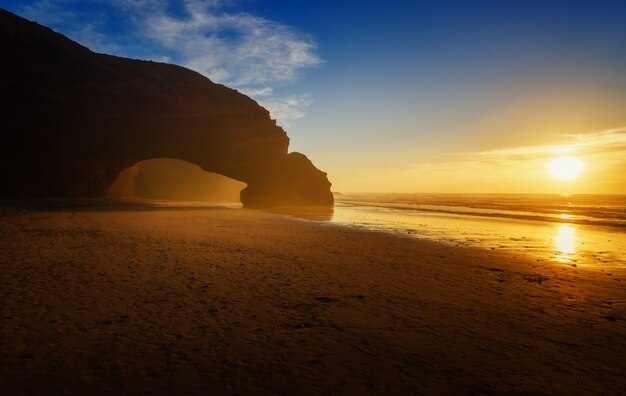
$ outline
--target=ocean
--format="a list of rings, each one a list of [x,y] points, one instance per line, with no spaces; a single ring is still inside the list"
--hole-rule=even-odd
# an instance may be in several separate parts
[[[539,261],[545,260],[582,268],[591,266],[596,267],[626,269],[626,195],[532,194],[342,194],[337,196],[335,206],[330,221],[337,224],[377,231],[389,232],[409,237],[457,245],[509,251],[516,254],[529,255]]]

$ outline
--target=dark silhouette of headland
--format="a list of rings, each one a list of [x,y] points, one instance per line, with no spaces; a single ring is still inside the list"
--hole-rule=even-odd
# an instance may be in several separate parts
[[[214,83],[200,74],[176,65],[131,59],[96,53],[45,27],[0,9],[0,76],[2,116],[0,122],[0,198],[81,197],[104,197],[119,173],[141,161],[156,158],[178,159],[200,166],[203,170],[220,174],[247,183],[241,194],[241,202],[247,206],[293,205],[332,205],[333,199],[326,174],[316,168],[306,156],[296,152],[288,153],[289,138],[270,116],[268,111],[248,97],[230,88]]]

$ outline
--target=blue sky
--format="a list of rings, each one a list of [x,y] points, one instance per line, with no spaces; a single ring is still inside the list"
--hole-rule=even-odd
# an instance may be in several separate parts
[[[590,135],[607,140],[607,151],[620,152],[626,112],[626,1],[552,1],[548,0],[434,1],[189,0],[185,1],[149,0],[8,0],[2,6],[22,16],[45,24],[99,52],[177,63],[199,71],[213,80],[247,93],[269,109],[292,137],[291,149],[304,152],[327,172],[338,191],[471,191],[470,184],[495,191],[515,191],[515,184],[493,187],[494,177],[453,185],[429,181],[425,171],[446,178],[445,169],[455,174],[454,166],[467,167],[467,158],[484,158],[483,154],[569,145],[576,147]],[[626,192],[626,180],[618,176],[624,165],[616,159],[595,160],[613,167],[588,167],[586,183],[557,186],[541,185],[538,191]],[[614,176],[595,182],[601,171]]]

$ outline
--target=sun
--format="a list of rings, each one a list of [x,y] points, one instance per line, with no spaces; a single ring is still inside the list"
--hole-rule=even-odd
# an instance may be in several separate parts
[[[575,179],[580,175],[582,171],[585,166],[584,162],[578,159],[570,157],[561,157],[553,159],[549,162],[548,167],[553,177],[558,180],[567,181]]]

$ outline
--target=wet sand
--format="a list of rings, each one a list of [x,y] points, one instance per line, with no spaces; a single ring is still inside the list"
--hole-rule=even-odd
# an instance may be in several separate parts
[[[584,269],[509,255],[503,252],[460,247],[313,222],[307,222],[249,209],[108,206],[47,211],[5,207],[0,213],[0,394],[453,394],[484,395],[503,394],[619,394],[626,389],[626,279],[598,268]]]

